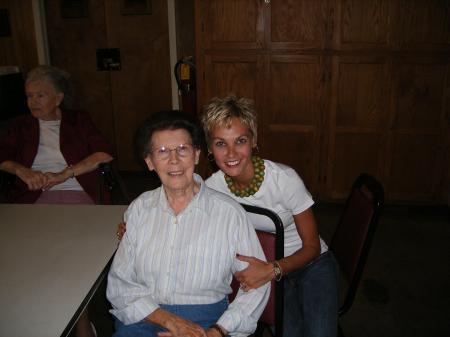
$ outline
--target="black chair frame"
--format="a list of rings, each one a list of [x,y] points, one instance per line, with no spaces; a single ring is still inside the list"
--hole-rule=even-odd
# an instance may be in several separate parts
[[[268,209],[256,206],[244,204],[240,204],[247,212],[266,216],[271,219],[275,226],[275,256],[276,260],[282,259],[284,256],[284,229],[283,224],[279,216],[274,212]],[[275,282],[275,335],[278,337],[282,337],[283,331],[283,318],[284,296],[284,281]],[[255,333],[256,336],[262,336],[267,324],[259,320],[257,329]],[[270,327],[268,330],[272,334]]]
[[[356,294],[368,256],[379,220],[381,211],[384,204],[384,191],[383,187],[377,180],[367,173],[362,173],[354,182],[346,202],[337,227],[330,243],[329,248],[334,254],[339,265],[340,263],[340,257],[336,248],[336,238],[345,225],[346,216],[350,214],[352,207],[352,200],[356,193],[362,194],[365,200],[370,203],[372,211],[372,215],[367,225],[367,229],[359,255],[357,258],[352,278],[347,280],[349,283],[345,293],[343,301],[339,308],[338,313],[339,317],[345,314],[351,307],[355,298]],[[344,336],[341,326],[338,325],[339,336]]]
[[[99,173],[101,176],[99,190],[99,195],[100,203],[104,199],[103,192],[105,187],[110,192],[111,202],[112,204],[116,204],[115,199],[114,201],[113,191],[118,189],[122,196],[125,203],[130,204],[132,200],[124,182],[114,164],[112,163],[103,163],[99,165]]]

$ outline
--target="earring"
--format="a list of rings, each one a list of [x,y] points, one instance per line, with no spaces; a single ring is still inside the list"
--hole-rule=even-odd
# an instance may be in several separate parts
[[[255,145],[252,150],[252,155],[257,155],[259,154],[259,150],[258,145]]]
[[[211,162],[212,162],[216,159],[214,159],[214,155],[210,152],[208,152],[207,156],[207,160]]]

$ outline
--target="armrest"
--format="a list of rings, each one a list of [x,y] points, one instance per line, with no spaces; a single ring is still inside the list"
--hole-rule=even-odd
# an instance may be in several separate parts
[[[111,195],[111,201],[114,205],[115,203],[122,204],[129,204],[131,201],[131,199],[125,184],[122,178],[113,163],[114,162],[108,163],[103,163],[99,165],[98,169],[100,174],[102,178],[102,182]]]
[[[105,185],[110,191],[117,185],[117,182],[114,176],[113,169],[111,163],[103,163],[99,165],[98,169],[100,173],[103,178]]]

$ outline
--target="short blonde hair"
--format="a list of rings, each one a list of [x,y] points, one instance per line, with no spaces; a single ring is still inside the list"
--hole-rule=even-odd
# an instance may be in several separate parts
[[[231,94],[223,98],[215,97],[205,106],[201,120],[204,130],[206,138],[208,144],[210,144],[212,130],[218,125],[224,126],[228,128],[231,124],[232,118],[238,118],[243,124],[247,126],[251,134],[254,145],[257,141],[257,119],[253,100],[243,97],[239,98],[233,94]]]

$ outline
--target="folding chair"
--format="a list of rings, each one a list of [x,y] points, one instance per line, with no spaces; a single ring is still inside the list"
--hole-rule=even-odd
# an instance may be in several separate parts
[[[267,217],[275,224],[276,234],[257,230],[256,232],[266,257],[267,261],[271,261],[280,259],[284,257],[284,231],[282,222],[278,215],[272,211],[261,207],[241,204],[247,212],[262,215]],[[267,330],[272,336],[274,334],[271,328],[273,325],[275,328],[275,334],[278,337],[282,337],[283,329],[283,305],[284,301],[283,292],[283,282],[279,282],[271,281],[271,290],[268,302],[258,322],[258,326],[254,336],[263,336],[264,331]],[[239,288],[238,283],[234,278],[232,283],[233,293],[230,297],[230,301],[234,298]]]
[[[346,313],[352,306],[367,258],[384,201],[384,191],[382,186],[374,177],[364,173],[357,178],[352,187],[336,230],[330,242],[329,248],[333,253],[339,265],[343,277],[349,283],[343,297],[343,301],[338,313],[340,317]],[[339,336],[344,336],[341,326],[339,324]]]

